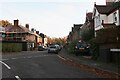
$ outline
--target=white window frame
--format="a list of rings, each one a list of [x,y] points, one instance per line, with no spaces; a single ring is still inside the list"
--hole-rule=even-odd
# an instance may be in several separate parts
[[[113,20],[115,24],[117,21],[117,12],[114,12],[113,15]]]

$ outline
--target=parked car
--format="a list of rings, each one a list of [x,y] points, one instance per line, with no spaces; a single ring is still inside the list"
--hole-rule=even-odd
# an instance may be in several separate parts
[[[49,48],[46,46],[44,46],[44,49],[47,50]]]
[[[45,50],[44,46],[38,46],[38,51],[42,51]]]
[[[50,45],[48,49],[48,53],[54,53],[58,54],[59,50],[59,46],[55,45]]]
[[[61,50],[62,49],[60,45],[56,44],[54,45],[57,46],[59,50],[60,52]]]
[[[79,54],[82,55],[90,55],[90,45],[84,42],[78,42],[75,47],[75,55],[78,56]]]

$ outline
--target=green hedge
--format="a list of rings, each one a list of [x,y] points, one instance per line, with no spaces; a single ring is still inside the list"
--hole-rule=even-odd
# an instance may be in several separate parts
[[[97,32],[96,42],[101,44],[110,43],[120,43],[120,28],[118,27],[113,27],[115,28],[102,29],[98,31]],[[117,37],[119,40],[117,42]]]
[[[115,48],[120,48],[120,28],[119,27],[115,27],[113,28],[102,29],[98,31],[97,32],[97,37],[94,38],[89,41],[89,42],[91,45],[90,49],[92,56],[93,59],[97,59],[99,56],[99,46],[102,45],[109,44]],[[109,48],[110,48],[110,46],[106,47]],[[117,39],[118,36],[118,41]]]
[[[92,59],[97,60],[97,59],[99,56],[99,44],[96,43],[96,39],[94,38],[89,41],[90,45],[90,51],[92,58]]]
[[[2,52],[18,52],[22,51],[22,44],[18,43],[2,43]]]
[[[75,46],[78,41],[79,40],[76,40],[68,44],[67,49],[68,47],[68,52],[72,54],[75,54],[75,49],[74,51],[75,47]]]

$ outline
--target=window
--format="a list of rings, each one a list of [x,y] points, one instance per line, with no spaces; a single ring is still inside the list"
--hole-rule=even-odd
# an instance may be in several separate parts
[[[113,21],[116,22],[117,22],[117,15],[116,11],[113,15]]]
[[[96,27],[100,26],[101,25],[100,18],[100,13],[97,17],[96,15]]]

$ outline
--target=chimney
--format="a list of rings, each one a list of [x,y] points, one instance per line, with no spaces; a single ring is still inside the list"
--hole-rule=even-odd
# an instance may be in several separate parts
[[[35,31],[33,27],[31,30],[33,33]]]
[[[19,22],[18,18],[17,20],[14,20],[14,26],[18,26]]]
[[[39,31],[36,31],[36,34],[39,34]]]
[[[27,24],[25,25],[28,30],[29,28],[29,24]]]
[[[113,0],[106,0],[106,5],[111,5],[113,2]]]

